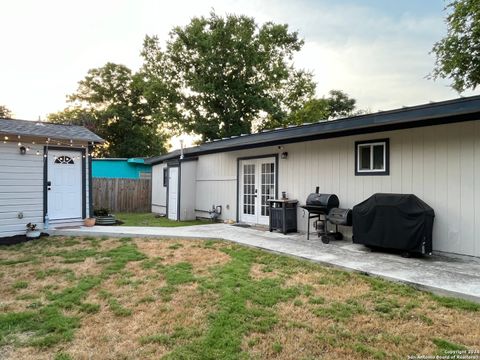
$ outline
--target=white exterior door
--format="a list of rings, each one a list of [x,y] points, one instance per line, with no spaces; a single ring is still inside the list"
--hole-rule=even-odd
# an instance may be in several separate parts
[[[275,158],[258,158],[260,159],[242,160],[240,163],[239,185],[240,195],[239,207],[240,221],[246,223],[267,225],[269,222],[269,205],[267,201],[269,199],[275,198],[276,190],[275,175],[277,170],[275,167]]]
[[[179,167],[169,167],[168,170],[168,219],[173,220],[178,220],[178,183]]]
[[[48,150],[48,167],[47,172],[48,176],[47,191],[47,198],[48,200],[47,211],[50,220],[71,219],[82,219],[82,153],[78,151]]]

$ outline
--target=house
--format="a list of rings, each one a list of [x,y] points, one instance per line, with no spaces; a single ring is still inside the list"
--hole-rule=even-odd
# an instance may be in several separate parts
[[[144,162],[145,158],[94,158],[92,161],[92,178],[111,178],[134,179],[151,179],[151,165]]]
[[[149,159],[146,163],[152,164],[152,212],[166,214],[170,219],[184,220],[207,216],[212,206],[223,206],[219,219],[255,224],[268,224],[267,198],[277,198],[282,191],[291,199],[297,199],[303,205],[307,196],[319,186],[320,192],[337,194],[342,208],[351,208],[375,193],[413,193],[433,207],[436,213],[433,238],[435,251],[480,257],[480,96],[474,96],[329,121],[325,121],[217,140]],[[297,214],[299,229],[305,231],[307,224],[307,214],[299,207]]]
[[[52,123],[6,119],[0,119],[0,238],[24,234],[28,223],[35,223],[43,230],[46,217],[51,225],[56,226],[61,225],[78,224],[91,214],[91,152],[94,145],[103,142],[101,138],[82,126],[51,124]]]

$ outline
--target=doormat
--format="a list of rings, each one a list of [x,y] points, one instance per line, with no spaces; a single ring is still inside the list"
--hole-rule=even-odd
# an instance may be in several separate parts
[[[248,224],[242,223],[233,223],[235,224],[231,224],[234,226],[246,228],[251,228],[252,226]]]

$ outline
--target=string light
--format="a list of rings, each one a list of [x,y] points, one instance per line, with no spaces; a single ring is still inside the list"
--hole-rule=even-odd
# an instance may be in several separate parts
[[[88,145],[84,143],[75,143],[74,139],[64,140],[59,139],[59,140],[49,138],[44,138],[46,139],[43,146],[46,146],[46,153],[41,147],[40,150],[37,146],[42,147],[42,142],[34,141],[29,142],[21,141],[22,137],[21,135],[1,135],[0,138],[1,140],[3,137],[3,144],[16,143],[20,149],[20,147],[25,147],[26,152],[32,151],[38,156],[43,155],[44,159],[48,157],[48,149],[52,142],[56,145],[53,146],[66,146],[70,145],[70,147],[79,149],[80,148],[84,149],[88,148],[88,152],[82,155],[77,155],[74,157],[78,160],[82,158],[93,158],[93,155],[90,150],[90,146],[94,147],[96,143],[92,142],[88,142]],[[27,146],[28,143],[31,146]]]

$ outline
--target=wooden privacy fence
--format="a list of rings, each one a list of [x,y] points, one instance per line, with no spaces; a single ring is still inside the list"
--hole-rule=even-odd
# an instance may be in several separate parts
[[[93,178],[92,182],[93,204],[94,208],[109,208],[113,213],[118,212],[151,212],[151,179],[123,179],[101,178]]]

